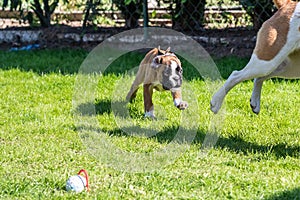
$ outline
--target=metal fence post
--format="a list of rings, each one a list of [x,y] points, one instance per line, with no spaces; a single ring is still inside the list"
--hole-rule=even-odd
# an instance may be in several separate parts
[[[143,25],[144,27],[148,27],[149,18],[148,17],[148,4],[147,0],[143,0],[143,18],[144,20]]]
[[[144,35],[144,40],[147,40],[148,38],[148,34],[147,29],[149,20],[148,15],[148,2],[147,0],[143,0],[143,19]]]

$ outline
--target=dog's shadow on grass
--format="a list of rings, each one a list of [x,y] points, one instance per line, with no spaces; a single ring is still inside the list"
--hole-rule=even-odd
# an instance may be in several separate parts
[[[284,143],[281,143],[274,145],[269,146],[265,145],[259,145],[259,144],[246,141],[240,137],[239,136],[236,136],[227,138],[220,137],[219,139],[216,146],[220,147],[221,148],[225,148],[231,150],[235,152],[240,153],[240,152],[246,155],[248,154],[255,153],[260,153],[268,155],[274,155],[278,158],[284,158],[288,156],[293,157],[299,157],[300,153],[300,146],[290,146]]]
[[[135,118],[143,118],[143,114],[141,110],[136,110],[135,106],[131,106],[128,108],[127,106],[129,102],[125,100],[123,101],[112,101],[108,99],[101,99],[103,100],[96,99],[95,102],[89,102],[82,104],[81,104],[76,108],[76,112],[81,115],[86,116],[101,115],[106,114],[110,114],[113,112],[115,116],[121,117],[124,118],[128,118],[129,116]]]
[[[152,120],[150,119],[144,119],[144,115],[143,115],[142,111],[137,111],[134,107],[129,109],[126,107],[129,102],[125,101],[116,101],[112,102],[112,101],[108,99],[103,100],[95,100],[95,103],[90,102],[79,105],[76,109],[77,114],[85,116],[93,116],[113,113],[117,117],[130,120],[130,119],[145,120]],[[166,128],[162,131],[158,132],[149,128],[144,128],[137,126],[128,126],[126,127],[110,130],[106,128],[101,128],[101,130],[107,133],[112,136],[126,136],[130,137],[139,135],[132,132],[146,133],[143,135],[150,135],[149,139],[150,138],[154,139],[158,142],[163,143],[168,143],[179,137],[174,137],[178,134],[179,126],[171,126]],[[181,128],[180,133],[186,137],[190,137],[190,135],[194,135],[195,138],[195,133],[197,133],[197,137],[204,141],[205,133],[198,130],[187,130]],[[83,128],[85,129],[88,127],[76,127],[79,129]],[[96,128],[90,131],[100,131]],[[180,143],[184,141],[176,141]],[[154,132],[156,134],[150,134]]]
[[[297,200],[300,199],[300,187],[295,188],[290,190],[283,191],[278,193],[275,193],[275,194],[271,196],[266,198],[266,200],[278,200],[289,199],[293,199]]]
[[[227,138],[220,135],[215,145],[215,147],[223,149],[227,149],[237,153],[242,153],[246,155],[252,153],[260,153],[268,155],[274,155],[278,158],[284,158],[288,156],[295,157],[299,157],[300,153],[300,146],[291,146],[285,143],[281,143],[274,145],[270,146],[264,145],[260,145],[256,143],[246,141],[242,138],[238,136],[232,136]],[[193,139],[192,145],[195,144],[203,144],[204,140],[207,135],[207,131],[198,126],[198,130],[188,130],[178,126],[172,126],[164,129],[164,130],[154,134],[147,134],[155,132],[149,128],[143,128],[136,126],[130,126],[125,128],[120,128],[112,130],[104,129],[100,129],[110,135],[115,136],[125,136],[129,137],[136,136],[135,134],[131,134],[130,131],[135,132],[146,133],[150,138],[154,139],[158,142],[163,143],[168,143],[180,138],[184,140],[184,138]],[[128,102],[122,101],[111,102],[110,100],[107,99],[103,100],[96,100],[95,103],[89,103],[83,104],[77,107],[77,111],[82,115],[98,115],[109,114],[113,112],[115,116],[121,117],[125,119],[131,117],[135,118],[139,118],[139,120],[143,120],[143,116],[142,112],[136,113],[132,115],[131,112],[137,112],[135,111],[130,111],[126,106]],[[179,127],[183,136],[175,137],[178,133]],[[179,140],[175,142],[181,143],[184,142]]]
[[[126,109],[124,107],[124,105],[128,102],[124,101],[120,101],[112,103],[110,99],[100,100],[96,99],[95,102],[89,102],[82,104],[79,105],[76,109],[76,110],[80,115],[87,116],[97,115],[110,114],[112,111],[112,104],[113,106],[117,105],[122,110]]]

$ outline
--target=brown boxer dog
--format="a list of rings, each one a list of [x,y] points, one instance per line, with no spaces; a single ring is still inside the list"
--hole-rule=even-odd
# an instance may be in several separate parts
[[[170,47],[166,50],[162,50],[158,47],[153,49],[147,53],[143,60],[141,61],[136,77],[126,98],[130,102],[134,99],[139,88],[139,85],[143,83],[143,89],[144,105],[145,117],[155,118],[154,111],[154,106],[152,100],[153,89],[160,91],[171,91],[172,96],[173,98],[174,104],[178,109],[183,110],[187,108],[188,106],[187,102],[182,101],[181,91],[182,79],[182,72],[183,72],[180,61],[174,53],[170,52]]]

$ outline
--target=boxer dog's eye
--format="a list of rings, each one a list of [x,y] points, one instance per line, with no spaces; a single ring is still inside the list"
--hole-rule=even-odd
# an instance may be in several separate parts
[[[181,72],[181,69],[178,65],[176,69],[177,72]]]
[[[162,64],[163,63],[163,59],[161,58],[159,58],[159,62],[157,63]]]
[[[163,62],[162,58],[161,57],[157,57],[156,59],[155,57],[155,63],[160,64],[164,63]]]

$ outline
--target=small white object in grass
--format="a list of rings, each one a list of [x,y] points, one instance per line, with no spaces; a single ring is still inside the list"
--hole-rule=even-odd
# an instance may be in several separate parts
[[[82,192],[85,188],[88,190],[88,176],[86,171],[84,170],[80,170],[78,174],[70,177],[67,181],[66,184],[66,190],[78,193]],[[79,174],[83,172],[85,175],[85,177],[82,176]]]
[[[86,185],[86,181],[85,178],[79,175],[74,175],[76,176],[71,176],[67,181],[66,186],[66,190],[69,191],[77,192],[77,193],[81,192],[85,189]]]

